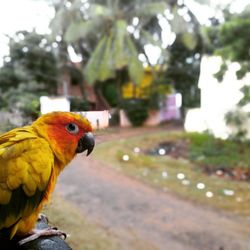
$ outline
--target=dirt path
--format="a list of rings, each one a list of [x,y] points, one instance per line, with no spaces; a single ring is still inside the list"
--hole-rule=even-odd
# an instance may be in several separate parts
[[[77,157],[71,164],[72,166],[66,169],[60,177],[57,188],[67,199],[77,204],[86,216],[95,223],[101,224],[108,230],[115,233],[122,246],[121,249],[128,250],[154,250],[158,249],[163,250],[192,250],[250,250],[250,221],[245,219],[222,213],[217,211],[193,204],[175,197],[171,194],[160,191],[145,185],[138,181],[122,175],[111,168],[97,161],[94,156],[87,158],[83,156]],[[104,135],[96,140],[104,141],[110,138]],[[119,132],[111,138],[113,139],[120,138]],[[133,132],[130,133],[124,136],[132,136]]]

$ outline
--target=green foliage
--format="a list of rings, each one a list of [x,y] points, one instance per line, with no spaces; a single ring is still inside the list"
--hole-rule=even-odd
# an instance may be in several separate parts
[[[143,68],[141,63],[138,58],[138,53],[135,46],[132,41],[130,36],[127,33],[127,23],[123,20],[117,20],[114,25],[113,30],[112,28],[108,34],[103,35],[100,41],[94,51],[86,66],[85,70],[86,78],[88,83],[92,84],[97,81],[103,82],[107,80],[116,76],[115,72],[127,66],[130,77],[135,83],[139,83],[141,81],[143,74]]]
[[[200,90],[198,87],[198,81],[200,69],[201,51],[202,50],[201,39],[194,50],[188,49],[183,43],[181,35],[177,35],[175,43],[171,46],[170,50],[170,54],[169,65],[167,69],[165,77],[168,81],[168,84],[172,84],[176,91],[182,93],[183,103],[183,108],[197,107],[200,102]]]
[[[224,62],[223,62],[220,67],[219,71],[214,74],[214,75],[217,79],[220,83],[223,79],[224,75],[228,69],[228,65]]]
[[[117,68],[118,69],[120,69],[127,65],[128,61],[128,59],[124,53],[124,41],[125,43],[124,37],[126,36],[126,32],[127,24],[123,20],[119,20],[116,24],[114,30],[116,38],[114,41],[114,46],[113,44],[114,52],[114,61]]]
[[[133,126],[141,126],[143,123],[148,117],[148,100],[140,99],[126,99],[128,100],[123,100],[122,108],[124,109],[127,115]]]
[[[71,99],[70,97],[70,110],[73,111],[87,111],[89,110],[89,106],[88,102],[87,102],[84,100],[76,97],[72,97]]]
[[[163,14],[165,9],[168,7],[166,3],[167,2],[160,1],[162,2],[158,1],[160,2],[143,2],[139,5],[135,6],[137,7],[136,13],[139,18],[141,17],[150,16],[148,17],[157,16],[159,14]]]
[[[135,1],[128,0],[124,1],[119,1],[110,0],[105,3],[97,0],[89,1],[87,6],[84,2],[76,0],[72,2],[72,6],[68,9],[62,4],[57,5],[57,12],[55,17],[51,24],[54,33],[62,35],[67,43],[72,43],[77,52],[85,53],[83,57],[85,66],[84,71],[88,83],[93,84],[100,82],[104,82],[109,79],[119,77],[116,71],[127,70],[131,80],[137,84],[141,81],[143,74],[142,62],[138,58],[139,53],[143,53],[144,49],[145,39],[140,36],[136,39],[133,33],[128,31],[128,26],[132,27],[132,22],[134,17],[139,18],[140,24],[133,28],[139,34],[143,30],[144,24],[150,22],[151,18],[163,12],[167,8],[167,4],[163,1],[159,2],[143,1],[139,0]],[[68,20],[67,24],[63,19],[63,15]],[[121,83],[117,83],[118,89]],[[138,41],[144,39],[143,43]]]
[[[111,107],[117,107],[118,105],[117,90],[115,84],[115,82],[113,81],[111,81],[104,84],[103,83],[102,90],[103,95],[108,102]]]
[[[0,92],[2,93],[1,98],[0,109],[7,109],[16,112],[18,111],[22,113],[24,117],[33,119],[37,117],[39,112],[39,98],[41,95],[54,94],[57,86],[57,64],[56,59],[52,51],[52,46],[47,37],[34,33],[36,32],[18,31],[9,41],[9,48],[10,52],[8,57],[6,57],[2,68],[0,68]]]
[[[195,49],[197,45],[198,41],[197,37],[193,34],[189,32],[184,32],[180,35],[182,36],[182,41],[184,45],[185,45],[187,49],[191,50],[191,51]]]
[[[37,83],[33,82],[30,82],[30,83],[23,84],[25,83],[20,83],[17,88],[11,88],[7,91],[3,93],[3,99],[5,100],[5,104],[9,111],[14,112],[19,111],[23,114],[24,120],[24,122],[28,122],[30,118],[32,120],[36,119],[39,115],[39,110],[40,106],[39,99],[36,93],[36,89],[38,91],[36,88]],[[29,91],[26,90],[29,89]]]
[[[206,134],[191,133],[186,136],[190,141],[190,159],[200,163],[205,164],[209,166],[219,166],[229,168],[239,167],[243,167],[250,168],[250,160],[248,156],[250,148],[250,144],[247,142],[243,144],[233,140],[223,140],[215,138],[212,135]]]
[[[208,29],[207,33],[213,53],[222,57],[223,62],[221,66],[219,71],[214,76],[220,81],[222,81],[224,76],[228,69],[228,64],[232,62],[238,62],[240,66],[239,70],[237,70],[236,75],[238,79],[242,79],[250,70],[250,59],[248,51],[250,51],[250,39],[249,35],[250,25],[250,10],[249,5],[242,13],[238,14],[232,14],[227,10],[225,10],[225,22],[221,24],[216,21],[215,25]],[[241,90],[243,95],[242,99],[238,103],[236,109],[227,113],[225,117],[226,122],[229,126],[233,127],[235,131],[232,136],[235,140],[240,141],[244,140],[247,133],[247,129],[245,125],[249,117],[249,113],[245,112],[241,108],[248,104],[250,100],[250,95],[249,86],[244,86]]]
[[[88,1],[88,4],[79,0],[73,0],[70,8],[66,8],[63,3],[57,4],[57,12],[51,26],[55,35],[58,34],[63,36],[67,43],[72,45],[77,53],[81,53],[83,60],[85,78],[89,84],[96,84],[101,81],[104,85],[107,80],[116,79],[116,84],[119,91],[122,84],[119,78],[119,74],[120,70],[126,70],[131,81],[137,84],[141,82],[143,73],[142,63],[138,58],[138,54],[144,54],[149,65],[151,65],[149,58],[145,50],[145,45],[151,44],[161,49],[161,55],[159,61],[160,64],[169,64],[169,68],[165,78],[170,80],[165,84],[173,84],[177,91],[181,92],[183,96],[183,103],[185,107],[191,107],[199,105],[199,91],[197,85],[199,70],[201,47],[201,40],[198,22],[187,6],[171,2],[169,6],[166,1],[136,0],[112,0],[104,1],[94,0]],[[164,49],[162,45],[162,29],[160,23],[163,19],[171,25],[171,30],[177,34],[177,38],[170,50],[173,55],[169,57],[168,49]],[[174,20],[170,22],[164,13],[167,10],[174,15]],[[190,17],[191,21],[186,21],[183,15],[178,14],[180,9]],[[136,18],[139,22],[134,22]]]
[[[246,85],[242,87],[241,90],[241,91],[243,95],[242,99],[239,101],[238,105],[241,107],[247,105],[250,101],[250,86],[248,85]]]
[[[243,112],[242,110],[238,109],[236,110],[230,111],[226,113],[225,118],[226,124],[233,128],[234,128],[235,132],[231,134],[231,138],[236,141],[244,141],[247,134],[247,129],[245,125],[247,122],[250,116],[249,113]]]
[[[248,7],[242,13],[238,14],[231,14],[225,9],[225,15],[226,19],[224,23],[220,24],[218,22],[213,26],[207,30],[208,45],[210,43],[210,48],[214,48],[212,50],[216,55],[220,55],[224,61],[224,63],[220,70],[216,75],[220,81],[225,72],[226,72],[225,67],[227,61],[238,62],[241,66],[237,73],[238,80],[239,79],[243,78],[250,69],[250,64],[249,55],[245,52],[250,50],[250,39],[249,35],[250,23],[250,11]]]

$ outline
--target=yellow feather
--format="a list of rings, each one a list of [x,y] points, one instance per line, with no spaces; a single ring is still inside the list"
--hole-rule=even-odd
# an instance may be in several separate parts
[[[93,131],[90,124],[84,117],[66,112],[56,112],[54,113],[45,115],[41,117],[30,126],[14,129],[0,136],[0,226],[0,230],[8,227],[11,231],[10,236],[11,239],[15,234],[27,234],[33,227],[36,222],[38,214],[42,208],[43,204],[49,199],[50,195],[54,188],[57,177],[63,169],[72,159],[76,153],[76,149],[79,138],[75,137],[71,140],[65,127],[70,122],[76,122],[83,133]],[[66,139],[62,136],[65,131]]]
[[[12,192],[8,189],[6,184],[4,184],[0,183],[0,204],[8,204],[11,198],[11,196]]]

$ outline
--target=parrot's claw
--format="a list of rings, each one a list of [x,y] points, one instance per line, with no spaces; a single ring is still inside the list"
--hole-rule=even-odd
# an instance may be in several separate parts
[[[45,222],[47,225],[49,222],[49,221],[48,217],[44,214],[43,213],[39,213],[38,218],[38,222],[41,221]]]
[[[18,244],[20,246],[26,244],[26,243],[37,239],[43,236],[59,236],[63,238],[65,240],[67,238],[67,234],[57,229],[53,228],[49,228],[45,229],[36,229],[32,230],[31,235],[19,241]]]

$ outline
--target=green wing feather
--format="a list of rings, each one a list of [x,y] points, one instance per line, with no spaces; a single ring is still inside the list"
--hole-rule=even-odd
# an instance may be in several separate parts
[[[52,169],[54,162],[54,156],[47,141],[37,136],[29,126],[18,129],[15,129],[0,136],[0,230],[14,226],[21,218],[29,216],[36,207],[38,207],[45,193],[51,174]]]

